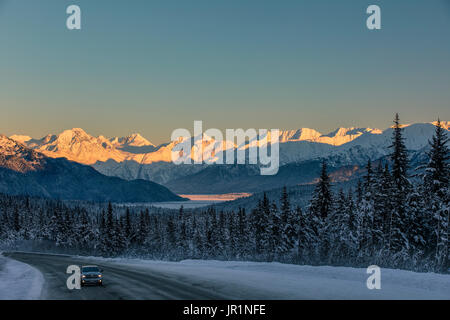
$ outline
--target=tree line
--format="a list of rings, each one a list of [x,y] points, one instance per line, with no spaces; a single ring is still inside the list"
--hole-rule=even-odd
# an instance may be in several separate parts
[[[291,206],[287,188],[283,188],[278,206],[265,195],[252,210],[241,209],[231,212],[217,211],[213,206],[199,212],[181,209],[175,213],[152,212],[148,209],[136,211],[132,209],[120,210],[111,204],[100,210],[79,206],[72,206],[60,201],[0,195],[0,247],[13,248],[32,243],[33,249],[111,257],[120,256],[171,260],[204,259],[267,261],[317,265],[364,266],[375,264],[379,266],[424,271],[449,272],[449,155],[447,134],[438,121],[428,154],[429,161],[409,177],[409,163],[398,115],[396,115],[389,161],[368,162],[364,176],[355,189],[335,190],[327,171],[327,163],[323,161],[321,174],[309,205],[305,208]]]

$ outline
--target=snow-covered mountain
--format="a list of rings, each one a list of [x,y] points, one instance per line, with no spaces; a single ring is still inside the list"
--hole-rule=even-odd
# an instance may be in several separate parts
[[[165,187],[151,181],[139,180],[130,181],[114,177],[105,176],[89,166],[73,162],[63,158],[56,159],[47,157],[43,154],[27,147],[21,143],[0,134],[0,193],[15,195],[26,195],[59,199],[80,200],[98,201],[143,202],[178,201],[183,200]],[[70,138],[70,134],[66,133],[59,139]]]
[[[106,161],[112,158],[118,161],[125,161],[125,155],[117,149],[109,140],[102,136],[94,137],[88,134],[83,129],[75,128],[70,130],[66,130],[57,135],[48,135],[40,139],[29,139],[22,136],[11,136],[11,138],[26,145],[26,146],[42,153],[49,157],[56,158],[65,158],[80,163],[89,165],[99,161]]]
[[[115,137],[108,140],[116,147],[131,146],[136,147],[151,146],[155,147],[154,146],[153,144],[143,137],[138,133],[134,133],[126,137]]]
[[[71,130],[67,130],[57,135],[50,135],[38,140],[25,136],[14,135],[10,137],[51,158],[63,157],[84,164],[92,165],[95,169],[104,174],[129,179],[143,179],[150,180],[165,184],[171,181],[195,174],[205,169],[205,165],[189,165],[177,166],[171,163],[171,151],[178,142],[172,142],[158,146],[153,145],[150,141],[136,133],[126,137],[106,138],[102,136],[96,137],[90,135],[81,129],[76,128]],[[328,134],[323,134],[313,129],[304,128],[300,129],[280,131],[280,165],[327,158],[334,166],[357,164],[362,165],[369,159],[375,160],[388,154],[392,135],[392,127],[385,130],[366,128],[339,128]],[[409,150],[416,151],[426,147],[435,130],[435,123],[417,123],[403,126],[406,145]],[[224,143],[222,149],[232,148],[237,149],[252,149],[248,144],[238,146],[229,141]],[[441,125],[449,131],[449,122],[445,121]],[[204,141],[203,148],[209,145],[214,141]]]
[[[109,139],[111,143],[115,148],[124,152],[135,154],[149,153],[155,150],[156,146],[149,141],[143,137],[139,133],[135,133],[125,137],[116,137]]]
[[[10,137],[11,139],[21,143],[25,143],[33,139],[29,136],[23,135],[14,135]]]
[[[55,135],[48,135],[40,139],[33,139],[27,136],[19,135],[13,135],[10,138],[26,145],[26,146],[42,153],[49,157],[56,158],[63,158],[83,164],[91,165],[97,162],[105,162],[109,160],[113,160],[117,162],[124,162],[125,160],[134,161],[140,163],[149,163],[161,161],[171,162],[171,154],[167,147],[161,147],[158,149],[150,142],[139,134],[135,134],[125,137],[115,137],[109,139],[103,136],[95,137],[90,135],[80,128],[74,128]]]
[[[35,171],[44,167],[44,159],[45,157],[41,154],[35,151],[25,147],[24,145],[13,140],[5,136],[0,134],[0,167],[6,168],[12,170],[16,172],[25,173],[31,171]]]
[[[22,135],[14,135],[9,138],[22,143],[33,149],[41,152],[48,156],[53,158],[62,157],[84,164],[92,165],[97,162],[105,162],[109,160],[113,160],[120,163],[126,160],[133,161],[143,164],[148,164],[156,162],[171,162],[171,151],[176,143],[173,142],[157,147],[139,134],[135,133],[126,137],[120,137],[106,138],[103,136],[95,137],[90,135],[80,128],[74,128],[55,135],[48,135],[40,139],[34,139],[28,136]],[[280,144],[289,143],[310,142],[324,145],[335,146],[339,146],[349,142],[365,134],[380,134],[381,130],[366,128],[340,128],[328,134],[324,135],[313,129],[304,128],[296,130],[292,130],[280,131]],[[224,148],[248,148],[248,145],[242,146],[237,146],[230,142],[226,142]],[[328,148],[324,146],[319,147],[321,153],[321,148]],[[310,155],[312,150],[306,150]],[[211,141],[205,145],[211,144]]]
[[[332,132],[328,134],[322,134],[314,129],[304,128],[297,130],[292,130],[282,131],[280,137],[280,143],[293,142],[304,141],[321,143],[335,146],[339,146],[352,141],[362,135],[366,133],[376,134],[380,134],[383,132],[379,129],[365,128],[339,128]]]

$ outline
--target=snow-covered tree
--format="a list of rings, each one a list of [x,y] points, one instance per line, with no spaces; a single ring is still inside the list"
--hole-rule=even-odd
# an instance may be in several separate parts
[[[358,254],[361,261],[365,261],[365,258],[372,257],[374,249],[374,216],[375,212],[374,207],[374,174],[372,168],[372,164],[369,158],[366,168],[366,173],[364,181],[364,193],[361,201],[358,206],[358,215],[359,227],[358,231],[359,247]]]
[[[433,138],[430,142],[431,149],[428,154],[429,158],[425,173],[423,189],[428,200],[427,203],[428,215],[432,214],[432,219],[428,219],[430,222],[430,226],[435,240],[430,241],[434,249],[434,253],[436,270],[441,271],[446,271],[450,268],[449,261],[449,231],[450,225],[449,221],[450,193],[449,189],[450,169],[449,161],[450,157],[447,145],[449,140],[445,131],[442,127],[440,121],[438,120]]]
[[[330,178],[327,171],[327,164],[323,160],[322,165],[321,174],[318,182],[315,188],[309,208],[309,212],[311,216],[311,228],[313,231],[312,238],[315,243],[313,256],[315,256],[317,262],[327,257],[330,244],[329,245],[328,236],[326,233],[325,222],[328,216],[333,211],[333,201]]]
[[[390,147],[392,150],[390,156],[392,163],[393,195],[392,193],[393,204],[390,227],[390,234],[388,248],[389,252],[398,263],[402,264],[406,258],[407,252],[409,246],[408,241],[408,236],[406,235],[407,223],[407,207],[406,207],[408,195],[410,188],[410,183],[407,176],[408,160],[407,150],[404,142],[403,133],[398,114],[395,115],[392,142]]]

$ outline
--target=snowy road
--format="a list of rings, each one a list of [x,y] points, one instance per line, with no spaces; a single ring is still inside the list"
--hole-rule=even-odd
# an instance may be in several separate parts
[[[84,287],[80,290],[71,290],[67,289],[66,284],[67,277],[66,270],[69,265],[80,265],[94,263],[90,260],[76,257],[22,253],[5,253],[6,256],[28,264],[37,268],[44,275],[45,281],[42,298],[47,299],[57,300],[61,299],[66,300],[85,300],[106,299],[106,300],[139,299],[225,299],[226,297],[217,293],[210,289],[191,285],[193,284],[182,282],[159,271],[151,270],[151,272],[105,262],[96,263],[104,269],[104,287]]]
[[[22,253],[10,253],[5,255],[30,265],[41,271],[45,279],[43,294],[41,298],[46,299],[198,299],[206,300],[215,299],[248,299],[252,300],[277,299],[441,299],[450,300],[450,276],[430,273],[417,273],[399,270],[382,269],[382,290],[369,290],[366,286],[367,275],[365,269],[359,268],[302,266],[274,263],[201,261],[166,262],[131,259],[113,259],[76,257]],[[72,265],[97,264],[104,269],[104,287],[88,287],[71,291],[66,288],[66,267]]]

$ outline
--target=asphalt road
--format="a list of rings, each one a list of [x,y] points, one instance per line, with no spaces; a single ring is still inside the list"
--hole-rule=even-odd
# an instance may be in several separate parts
[[[69,290],[65,284],[69,275],[65,272],[69,265],[82,265],[93,264],[91,260],[85,260],[68,256],[22,253],[5,253],[4,255],[37,268],[44,275],[45,283],[41,299],[61,300],[133,300],[146,299],[150,300],[167,299],[189,299],[198,300],[221,299],[231,299],[205,287],[184,282],[168,274],[165,274],[160,271],[136,269],[105,262],[97,264],[103,269],[104,281],[104,286],[93,286],[83,287],[79,290]]]

